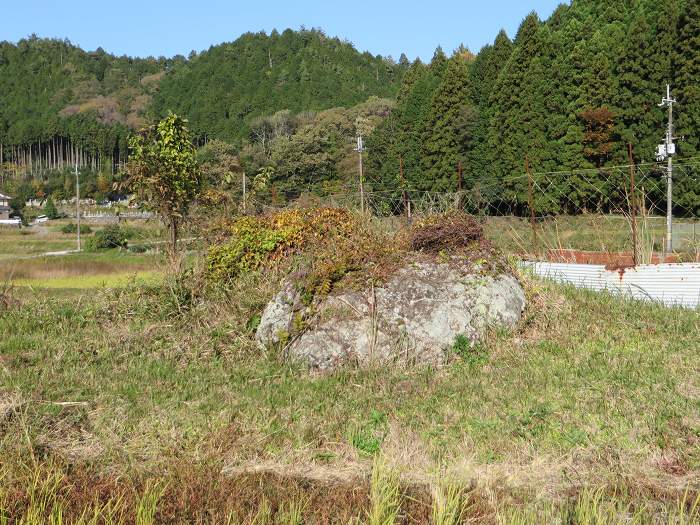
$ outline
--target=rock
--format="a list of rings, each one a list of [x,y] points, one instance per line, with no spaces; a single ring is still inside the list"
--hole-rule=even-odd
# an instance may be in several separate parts
[[[267,347],[279,345],[284,340],[286,340],[291,332],[293,323],[295,310],[299,308],[299,295],[291,281],[287,281],[282,288],[268,304],[262,314],[256,333],[256,340],[263,346]]]
[[[414,262],[398,271],[383,286],[359,291],[345,291],[332,294],[315,304],[313,317],[306,319],[307,328],[290,341],[286,349],[290,357],[305,362],[312,368],[329,369],[350,361],[360,363],[398,361],[439,365],[444,363],[457,336],[463,335],[473,342],[481,340],[489,327],[511,328],[520,320],[525,304],[524,292],[518,281],[510,275],[483,275],[471,268],[450,262]],[[257,332],[257,340],[264,345],[279,344],[281,334],[286,337],[290,334],[300,300],[291,283],[287,283],[283,290],[267,305]]]

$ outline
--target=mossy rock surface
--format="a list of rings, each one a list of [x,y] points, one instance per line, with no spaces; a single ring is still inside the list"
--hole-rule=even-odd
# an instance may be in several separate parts
[[[290,358],[304,362],[315,369],[331,369],[349,362],[364,364],[383,362],[425,363],[440,366],[449,360],[455,340],[460,336],[475,345],[482,340],[489,328],[506,329],[514,327],[519,321],[525,306],[524,292],[518,281],[507,273],[484,273],[468,263],[461,266],[454,261],[440,262],[417,258],[401,268],[381,286],[368,285],[365,289],[338,291],[318,300],[302,331],[294,333],[294,321],[303,307],[293,282],[286,282],[284,288],[267,306],[256,334],[259,343],[266,346],[284,346]]]

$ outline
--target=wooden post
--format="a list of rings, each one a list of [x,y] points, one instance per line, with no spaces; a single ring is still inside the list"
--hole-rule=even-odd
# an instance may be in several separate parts
[[[529,160],[526,154],[525,159],[525,168],[528,178],[528,206],[530,210],[530,221],[532,233],[532,243],[534,252],[537,253],[537,234],[536,229],[535,216],[533,186],[533,177],[530,169]]]
[[[408,197],[405,186],[404,169],[404,163],[403,158],[401,155],[399,159],[400,161],[400,181],[402,192],[402,196],[404,209],[407,215],[407,219],[410,220],[410,210],[408,202]]]
[[[458,161],[457,182],[457,196],[456,203],[457,211],[460,211],[462,208],[462,196],[461,191],[462,193],[463,173],[463,168],[461,160]]]
[[[76,212],[77,234],[77,251],[80,252],[81,250],[81,229],[80,206],[80,193],[79,176],[79,172],[77,163],[75,167],[76,187]]]
[[[358,151],[359,169],[359,182],[361,206],[361,211],[363,215],[365,212],[365,207],[364,186],[363,167],[362,150]]]
[[[635,168],[633,156],[633,147],[631,143],[628,143],[628,155],[630,167],[630,209],[633,250],[633,262],[636,267],[639,263],[637,227],[636,212],[636,205],[635,172]]]

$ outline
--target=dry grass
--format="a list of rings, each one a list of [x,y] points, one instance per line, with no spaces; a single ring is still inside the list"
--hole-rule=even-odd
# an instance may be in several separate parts
[[[97,513],[110,514],[113,523],[134,522],[139,508],[143,519],[164,523],[333,523],[366,522],[370,514],[403,523],[455,522],[517,523],[627,523],[637,515],[658,523],[696,522],[700,448],[697,369],[700,315],[524,279],[529,307],[516,333],[491,333],[483,346],[485,362],[475,364],[456,360],[442,370],[417,367],[359,369],[349,366],[332,373],[314,374],[287,362],[274,351],[262,351],[252,342],[256,318],[285,275],[274,269],[251,273],[219,286],[202,279],[196,268],[191,275],[170,275],[165,281],[75,297],[31,297],[0,315],[0,399],[8,409],[0,412],[0,512],[17,519],[59,512],[66,523]],[[375,458],[380,457],[386,473],[375,472],[374,493],[371,482]],[[396,478],[400,488],[396,510]]]
[[[438,253],[445,250],[453,251],[472,247],[485,241],[483,227],[476,219],[469,215],[460,213],[436,217],[430,217],[418,222],[411,231],[411,249],[418,251],[424,251],[432,253]]]

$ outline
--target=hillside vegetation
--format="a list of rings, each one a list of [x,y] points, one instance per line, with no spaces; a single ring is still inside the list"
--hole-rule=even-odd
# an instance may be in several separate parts
[[[467,64],[459,53],[448,60],[439,52],[429,65],[414,63],[405,75],[395,110],[368,142],[371,174],[384,188],[400,188],[399,165],[403,158],[405,185],[418,190],[457,190],[459,164],[463,165],[463,189],[480,186],[486,198],[524,204],[527,198],[527,182],[508,183],[509,175],[523,173],[526,155],[535,172],[627,164],[627,143],[633,143],[637,161],[648,162],[655,160],[655,149],[665,135],[666,111],[657,106],[669,83],[679,103],[676,108],[677,135],[686,137],[679,145],[681,158],[693,157],[700,152],[700,95],[696,81],[700,72],[700,3],[693,1],[619,1],[575,0],[569,5],[561,5],[547,21],[540,21],[534,12],[523,21],[513,41],[502,31],[491,45],[485,47]],[[560,211],[562,194],[570,196],[574,204],[587,201],[582,182],[562,175],[538,204],[539,211]],[[697,184],[686,178],[677,189],[678,205],[697,210]]]
[[[164,58],[137,59],[110,55],[100,48],[92,53],[84,51],[67,40],[44,39],[33,36],[15,43],[0,42],[0,142],[2,150],[0,162],[10,161],[37,169],[51,169],[72,163],[80,157],[80,163],[91,165],[99,158],[108,160],[107,167],[126,156],[126,139],[130,128],[141,126],[145,121],[145,113],[158,80],[162,72],[174,62]]]
[[[486,207],[523,213],[527,206],[527,183],[510,177],[524,171],[525,156],[534,172],[587,168],[595,170],[627,163],[627,143],[633,144],[636,162],[653,162],[655,148],[664,135],[665,110],[656,106],[669,82],[678,101],[676,117],[680,159],[694,158],[700,151],[700,93],[695,80],[700,74],[700,6],[691,0],[623,1],[577,0],[560,6],[545,22],[530,13],[512,40],[504,31],[475,55],[461,46],[449,56],[439,47],[430,63],[409,62],[403,54],[397,65],[391,59],[358,52],[350,44],[316,30],[245,34],[233,42],[217,45],[202,53],[165,60],[118,58],[103,52],[87,53],[65,42],[32,38],[0,47],[0,142],[4,147],[5,175],[32,172],[22,188],[5,188],[26,198],[51,193],[69,185],[65,174],[46,182],[45,172],[75,161],[91,169],[91,194],[105,195],[112,176],[113,162],[126,158],[125,137],[129,129],[173,110],[189,120],[197,145],[220,139],[240,172],[252,178],[264,171],[268,202],[282,202],[306,192],[346,191],[356,169],[352,153],[354,137],[359,133],[368,137],[367,189],[384,191],[399,198],[400,190],[431,191],[476,190]],[[587,206],[598,207],[614,191],[605,175],[592,172],[585,179],[563,176],[544,183],[534,202],[538,213],[578,212]],[[676,180],[674,204],[680,214],[697,214],[700,189],[694,171]],[[99,191],[95,173],[109,172]],[[209,155],[210,164],[221,165],[228,160]]]
[[[234,42],[217,45],[200,54],[193,52],[187,60],[181,56],[170,59],[116,57],[102,50],[86,52],[66,41],[31,37],[15,43],[0,42],[0,163],[10,161],[36,173],[75,163],[95,169],[104,166],[109,171],[113,162],[124,160],[127,154],[126,139],[128,132],[145,124],[149,116],[163,116],[172,110],[188,117],[199,142],[214,137],[236,142],[247,136],[249,122],[254,117],[285,109],[297,112],[356,104],[373,95],[393,97],[400,81],[402,68],[390,60],[357,51],[351,44],[327,37],[320,31],[286,31],[281,34],[245,34]]]
[[[188,117],[195,136],[237,141],[248,136],[250,119],[283,110],[299,113],[303,111],[316,111],[338,106],[351,106],[364,101],[370,96],[394,97],[404,69],[389,59],[367,53],[360,54],[350,43],[326,36],[318,30],[286,31],[279,33],[247,33],[233,42],[215,46],[186,62],[178,65],[163,80],[154,102],[154,111],[161,116],[171,110]]]

